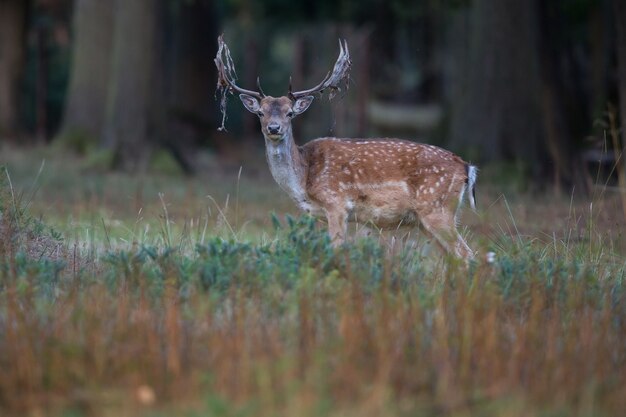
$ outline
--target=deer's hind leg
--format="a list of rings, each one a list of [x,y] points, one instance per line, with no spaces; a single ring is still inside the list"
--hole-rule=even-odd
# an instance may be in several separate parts
[[[454,213],[449,210],[443,208],[439,210],[434,210],[424,216],[420,216],[420,220],[421,224],[428,234],[432,235],[433,237],[445,251],[457,257],[467,261],[473,258],[474,254],[458,231],[456,227],[455,217]]]

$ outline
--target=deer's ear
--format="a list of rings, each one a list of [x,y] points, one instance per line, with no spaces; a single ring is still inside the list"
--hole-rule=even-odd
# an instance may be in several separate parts
[[[246,94],[240,94],[240,99],[247,110],[251,112],[257,114],[260,110],[260,104],[257,98],[254,97]]]
[[[293,106],[293,110],[296,115],[298,115],[304,112],[308,109],[314,98],[314,96],[310,95],[297,99],[295,102]]]

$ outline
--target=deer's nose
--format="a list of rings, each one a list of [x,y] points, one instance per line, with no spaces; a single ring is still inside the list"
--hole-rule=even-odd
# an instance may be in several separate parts
[[[279,134],[280,132],[280,125],[277,123],[270,123],[268,126],[268,132],[271,134]]]

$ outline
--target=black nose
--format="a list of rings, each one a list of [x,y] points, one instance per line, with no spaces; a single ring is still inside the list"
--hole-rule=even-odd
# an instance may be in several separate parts
[[[268,130],[270,134],[278,134],[280,131],[280,125],[276,123],[272,123],[268,125]]]

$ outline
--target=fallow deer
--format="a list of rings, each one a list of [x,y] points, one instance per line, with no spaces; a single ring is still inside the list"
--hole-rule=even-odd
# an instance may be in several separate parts
[[[473,258],[473,253],[456,229],[457,212],[466,195],[475,209],[474,187],[478,170],[454,154],[439,147],[398,139],[350,139],[324,137],[313,140],[302,146],[296,146],[292,131],[292,119],[306,111],[314,99],[313,94],[330,90],[331,100],[343,82],[347,83],[351,63],[347,43],[339,40],[340,53],[332,71],[317,85],[311,89],[293,92],[290,83],[288,95],[275,98],[264,94],[257,79],[258,91],[246,90],[236,85],[236,75],[229,49],[220,35],[215,61],[218,71],[218,89],[221,93],[222,125],[220,129],[224,129],[226,94],[237,92],[246,109],[259,117],[266,147],[266,155],[272,176],[281,188],[288,193],[300,209],[314,216],[326,218],[331,239],[335,245],[342,243],[346,237],[348,221],[356,221],[383,229],[394,229],[400,226],[421,226],[429,234],[449,253],[466,260]]]

